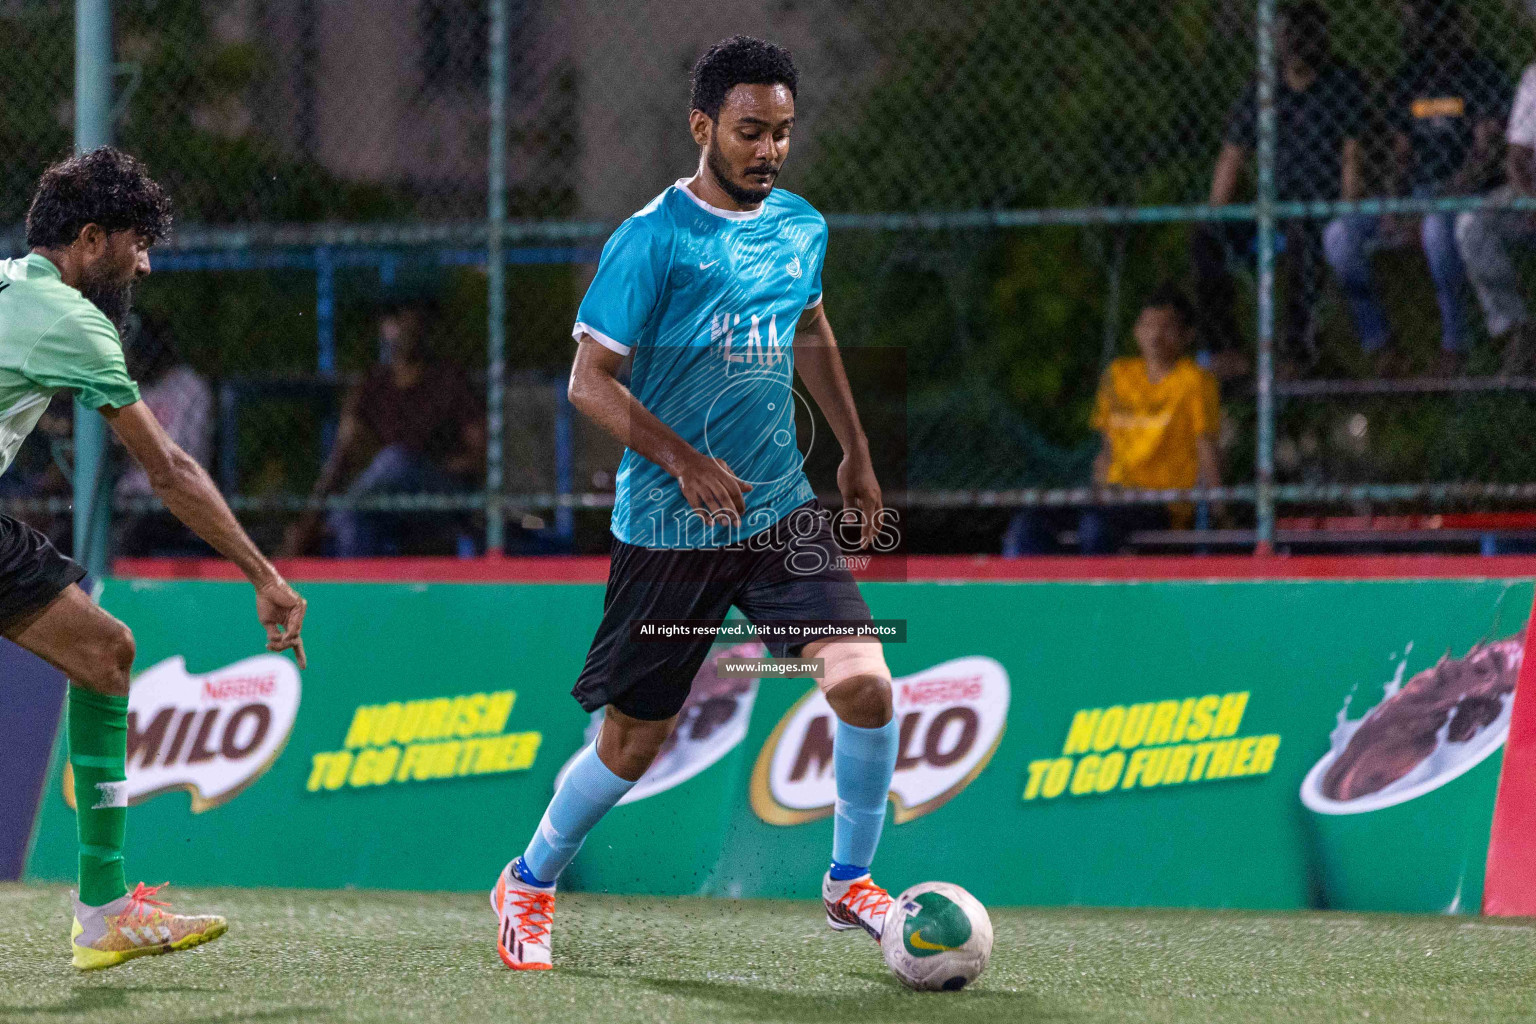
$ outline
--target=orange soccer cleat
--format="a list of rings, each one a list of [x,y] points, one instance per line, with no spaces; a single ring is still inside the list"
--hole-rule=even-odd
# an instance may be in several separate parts
[[[892,901],[887,891],[873,883],[870,874],[846,881],[833,880],[829,872],[824,878],[822,890],[828,925],[836,930],[861,928],[879,942],[881,938],[884,922]]]
[[[512,970],[547,970],[552,969],[551,936],[555,898],[554,885],[546,888],[527,884],[518,877],[509,863],[500,876],[491,894],[491,904],[498,917],[497,951],[503,963]]]

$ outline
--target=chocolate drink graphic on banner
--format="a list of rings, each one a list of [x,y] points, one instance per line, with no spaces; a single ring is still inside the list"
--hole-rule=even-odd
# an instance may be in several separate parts
[[[1301,790],[1302,802],[1313,812],[1325,901],[1331,908],[1476,913],[1480,905],[1484,862],[1503,745],[1506,740],[1525,640],[1524,630],[1503,640],[1475,645],[1459,658],[1447,654],[1403,683],[1410,644],[1380,702],[1359,720],[1348,718],[1349,698],[1340,711],[1327,754],[1309,771]]]

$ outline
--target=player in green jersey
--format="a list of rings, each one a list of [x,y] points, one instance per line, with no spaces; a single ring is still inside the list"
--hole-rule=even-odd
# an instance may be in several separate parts
[[[56,392],[69,391],[105,418],[131,455],[143,466],[157,495],[182,522],[239,567],[255,588],[256,610],[271,651],[292,650],[301,668],[305,663],[301,632],[306,603],[282,578],[244,532],[206,472],[165,434],[127,373],[118,331],[128,312],[133,282],[150,271],[149,247],[167,234],[171,219],[170,200],[137,159],[112,148],[101,148],[54,165],[42,175],[26,223],[28,256],[0,261],[0,470],[2,474]],[[31,527],[0,514],[0,634],[43,658],[68,676],[68,740],[79,835],[79,880],[71,942],[76,968],[109,968],[134,957],[178,951],[215,939],[228,928],[223,917],[176,915],[154,897],[159,887],[127,887],[123,861],[127,799],[125,768],[129,679],[135,653],[132,632],[75,586],[85,572]]]

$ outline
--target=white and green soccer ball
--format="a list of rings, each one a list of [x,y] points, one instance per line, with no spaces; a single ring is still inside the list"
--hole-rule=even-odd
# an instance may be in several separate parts
[[[993,928],[986,910],[968,891],[951,883],[932,881],[912,886],[895,898],[884,922],[881,945],[886,964],[902,983],[913,989],[955,991],[975,980],[987,966],[993,943]]]

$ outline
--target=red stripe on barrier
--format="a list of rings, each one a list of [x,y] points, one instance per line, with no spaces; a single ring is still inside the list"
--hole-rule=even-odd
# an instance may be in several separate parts
[[[1495,916],[1536,916],[1536,647],[1536,632],[1528,621],[1523,658],[1515,693],[1509,732],[1504,751],[1486,865],[1482,912]]]
[[[511,557],[463,559],[448,557],[419,557],[344,559],[307,558],[274,560],[277,568],[289,581],[313,582],[606,583],[609,563],[608,556],[563,556],[559,557]],[[113,561],[113,575],[121,578],[237,581],[243,578],[234,564],[218,558],[120,558]]]
[[[878,558],[856,576],[864,580],[1066,582],[1204,580],[1309,580],[1471,578],[1519,578],[1536,576],[1536,556],[1439,556],[1429,555],[1337,556],[1047,557],[1008,559],[994,555]],[[426,557],[362,559],[280,559],[278,567],[290,580],[318,582],[606,583],[608,567],[607,556],[526,556],[465,559]],[[123,559],[115,560],[112,570],[117,577],[151,579],[240,580],[236,567],[222,559]]]
[[[904,560],[905,575],[900,577],[911,581],[1140,582],[1191,580],[1220,581],[1338,579],[1518,578],[1536,575],[1535,556],[1275,556],[1215,555],[1211,556],[1059,556],[1010,559],[997,556],[913,556]],[[869,579],[893,578],[878,565],[857,576]]]

